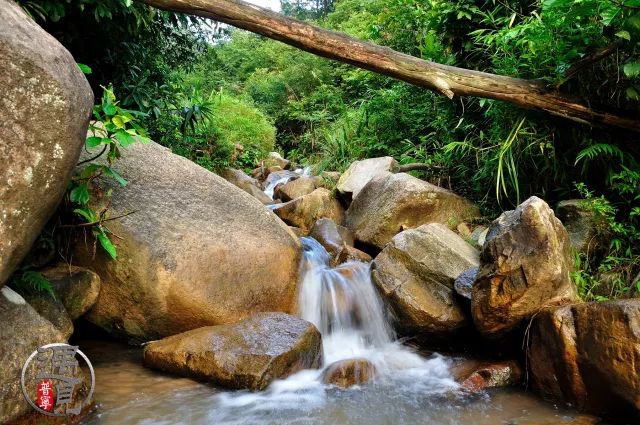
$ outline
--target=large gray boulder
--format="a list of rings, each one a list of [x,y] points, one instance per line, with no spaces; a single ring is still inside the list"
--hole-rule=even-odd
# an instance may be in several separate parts
[[[401,334],[416,336],[446,336],[456,332],[468,324],[464,313],[454,297],[453,281],[463,272],[479,263],[479,253],[459,236],[442,224],[432,223],[398,233],[375,259],[372,265],[372,278],[386,302],[391,308],[394,314],[396,327]]]
[[[144,364],[152,368],[209,381],[217,385],[237,389],[264,390],[273,380],[284,378],[302,369],[318,368],[321,364],[322,352],[321,334],[314,325],[301,319],[281,313],[263,313],[234,324],[204,327],[149,343],[144,349]]]
[[[24,364],[32,352],[41,346],[52,343],[67,343],[66,338],[47,320],[43,318],[18,294],[8,287],[2,287],[0,291],[0,363],[2,367],[2,373],[0,373],[0,423],[7,423],[16,419],[32,409],[25,400],[20,385],[21,372]],[[36,369],[31,367],[26,378],[26,382],[35,382]]]
[[[472,288],[472,313],[475,326],[486,336],[501,336],[532,316],[544,307],[569,303],[577,300],[577,291],[570,277],[573,261],[567,232],[546,203],[537,197],[531,197],[514,210],[503,213],[490,227],[481,255],[480,269]]]
[[[417,227],[423,224],[434,222],[453,225],[479,216],[479,210],[469,201],[457,195],[450,191],[426,182],[405,173],[394,174],[385,172],[371,179],[355,198],[349,207],[345,215],[345,226],[354,231],[357,240],[381,249],[390,241],[392,237],[403,230]]]
[[[297,283],[300,248],[299,241],[282,221],[253,197],[216,175],[159,145],[152,142],[148,144],[135,144],[123,151],[122,157],[115,165],[115,170],[130,182],[125,188],[107,180],[100,182],[106,190],[113,189],[109,213],[113,217],[136,211],[129,215],[109,222],[108,227],[120,238],[112,238],[118,250],[118,260],[112,260],[99,248],[94,260],[92,243],[81,237],[75,247],[74,263],[93,269],[100,276],[102,283],[98,300],[86,316],[88,320],[112,333],[141,340],[151,340],[203,326],[231,323],[262,311],[278,311],[289,312],[293,309]],[[103,199],[95,208],[101,208],[107,200]]]
[[[27,16],[14,1],[0,0],[0,86],[2,90],[0,101],[0,156],[1,160],[0,173],[0,286],[4,283],[26,254],[60,201],[84,143],[94,97],[88,83],[68,51]]]
[[[356,197],[365,185],[373,178],[386,172],[393,172],[397,169],[398,164],[393,157],[388,157],[371,158],[353,162],[345,172],[340,177],[337,183],[336,188],[341,195],[348,201]]]
[[[318,188],[312,192],[288,202],[276,206],[273,210],[275,214],[283,220],[287,224],[301,228],[304,232],[308,233],[319,219],[324,218],[328,218],[332,220],[336,223],[341,224],[344,216],[344,210],[338,200],[333,196],[332,192],[324,188]]]
[[[75,321],[87,312],[96,303],[100,290],[100,278],[97,274],[90,270],[85,268],[63,264],[59,264],[41,271],[42,274],[50,283],[57,298],[63,305],[71,320]]]

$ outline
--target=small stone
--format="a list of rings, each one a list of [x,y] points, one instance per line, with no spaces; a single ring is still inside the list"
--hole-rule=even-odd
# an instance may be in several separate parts
[[[348,388],[355,385],[365,384],[374,379],[377,373],[375,366],[368,360],[360,358],[343,360],[333,363],[327,367],[323,373],[322,378],[323,383],[330,385],[334,385],[343,388]]]

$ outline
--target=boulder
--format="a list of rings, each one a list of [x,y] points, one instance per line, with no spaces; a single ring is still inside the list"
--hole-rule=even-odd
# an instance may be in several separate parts
[[[372,263],[372,279],[395,314],[397,328],[401,334],[423,336],[448,336],[466,326],[467,322],[464,313],[454,297],[453,284],[456,277],[469,268],[478,265],[478,252],[455,233],[442,224],[433,223],[404,231],[395,236]]]
[[[291,311],[294,304],[301,247],[298,240],[285,224],[253,197],[211,172],[155,143],[137,143],[122,151],[122,157],[113,167],[130,183],[124,188],[109,180],[99,181],[105,190],[112,189],[110,212],[112,217],[134,213],[109,222],[108,227],[120,238],[113,238],[119,257],[114,261],[98,248],[94,259],[92,243],[80,235],[74,247],[74,262],[81,266],[89,266],[101,277],[102,285],[97,302],[86,316],[88,320],[114,334],[138,340],[151,340],[203,326],[235,322],[261,311]],[[99,211],[108,200],[104,199],[93,206]]]
[[[264,165],[268,168],[274,166],[279,166],[282,170],[289,169],[291,164],[289,160],[285,159],[277,152],[270,152],[267,157],[264,161]]]
[[[66,338],[47,320],[43,318],[18,294],[8,287],[2,287],[0,291],[0,364],[2,364],[2,373],[0,373],[0,423],[8,423],[33,409],[25,401],[21,388],[20,379],[22,368],[31,353],[41,346],[56,342],[67,343]],[[25,379],[30,383],[35,381],[36,368],[31,368]]]
[[[479,216],[478,209],[472,203],[450,191],[431,184],[404,173],[393,174],[389,173],[384,173],[372,178],[352,202],[345,215],[345,226],[353,230],[357,240],[381,249],[390,241],[392,237],[403,230],[417,227],[423,224],[436,222],[452,224]]]
[[[320,333],[314,325],[301,319],[281,313],[262,313],[234,324],[205,327],[197,329],[146,344],[144,351],[144,362],[145,366],[185,376],[189,376],[208,381],[221,386],[238,389],[264,390],[273,380],[284,378],[302,369],[318,368],[321,362],[322,346]]]
[[[531,328],[531,337],[528,349],[528,361],[533,389],[545,398],[568,403],[582,410],[631,423],[640,422],[640,338],[640,298],[605,302],[592,302],[545,309],[536,316]]]
[[[573,199],[559,202],[556,208],[556,214],[565,227],[568,233],[572,247],[578,252],[592,252],[601,244],[596,239],[598,232],[598,222],[593,211],[588,208],[585,200]]]
[[[53,324],[63,336],[66,341],[73,334],[74,328],[73,323],[61,301],[57,298],[52,297],[51,295],[45,292],[34,292],[21,295],[31,307],[34,308],[39,315]]]
[[[221,174],[223,178],[257,199],[264,204],[267,205],[274,203],[272,199],[262,191],[257,180],[245,174],[243,171],[231,168],[225,168]]]
[[[278,185],[284,184],[292,180],[299,178],[300,174],[292,171],[284,170],[271,173],[267,176],[262,183],[262,187],[264,190],[265,194],[273,199],[275,190]]]
[[[328,366],[323,373],[322,378],[323,383],[330,385],[334,385],[343,388],[347,388],[356,385],[366,384],[375,378],[377,373],[374,365],[369,360],[361,358],[350,359],[338,361]]]
[[[471,234],[470,239],[477,248],[482,249],[483,246],[485,242],[488,231],[488,228],[484,226],[479,226],[475,228]]]
[[[2,162],[0,169],[0,286],[5,282],[27,253],[62,198],[84,143],[93,101],[91,88],[71,55],[58,41],[43,30],[15,2],[3,0],[0,4],[0,82],[3,91],[0,106],[2,121],[0,127],[0,155]]]
[[[335,264],[342,264],[349,261],[358,261],[367,263],[372,261],[373,259],[370,255],[349,245],[345,245],[340,251],[337,256],[335,260]]]
[[[100,291],[100,278],[97,274],[90,270],[85,268],[63,264],[46,269],[41,272],[44,277],[50,282],[56,296],[63,305],[71,320],[75,321],[87,312],[94,305],[98,298]]]
[[[279,217],[287,224],[298,227],[306,231],[310,231],[316,221],[322,218],[329,218],[337,223],[341,223],[343,219],[344,211],[340,204],[329,190],[322,188],[318,188],[311,193],[280,205],[276,206],[273,211]]]
[[[523,375],[519,364],[515,360],[496,362],[489,362],[470,359],[465,359],[453,365],[450,370],[454,378],[460,385],[462,389],[468,392],[477,392],[487,390],[485,389],[516,385],[520,383]]]
[[[321,218],[314,224],[309,234],[310,237],[312,237],[320,243],[327,251],[332,258],[336,258],[346,244],[342,237],[339,227],[331,218]]]
[[[299,178],[288,182],[275,188],[274,198],[280,199],[285,202],[287,202],[311,193],[316,189],[316,182],[314,178],[303,176]]]
[[[353,162],[345,172],[340,177],[336,185],[338,192],[349,202],[356,197],[365,185],[373,178],[381,174],[388,172],[393,172],[398,167],[398,163],[391,157],[381,157],[379,158],[372,158]]]
[[[472,289],[472,313],[474,322],[479,331],[486,336],[501,336],[514,328],[544,307],[572,302],[578,297],[569,274],[573,264],[568,234],[547,204],[537,197],[531,197],[514,210],[503,213],[490,227],[481,255],[481,266]]]
[[[472,287],[476,277],[479,270],[478,266],[474,266],[466,270],[455,279],[454,284],[454,288],[455,292],[464,298],[470,300],[472,292]]]

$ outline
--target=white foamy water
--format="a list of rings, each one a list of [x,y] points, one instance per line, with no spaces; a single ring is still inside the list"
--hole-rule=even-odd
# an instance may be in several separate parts
[[[304,252],[301,268],[301,281],[299,297],[299,316],[317,326],[323,336],[323,364],[320,370],[304,370],[286,379],[274,382],[264,391],[259,393],[241,392],[229,392],[220,394],[217,401],[218,411],[229,409],[229,418],[232,411],[243,411],[243,419],[220,423],[273,423],[266,420],[271,412],[298,411],[302,406],[306,410],[326,408],[329,393],[337,389],[321,382],[323,370],[336,361],[357,358],[367,359],[376,367],[377,375],[373,382],[341,391],[372,391],[376,393],[384,389],[410,394],[446,394],[456,389],[457,385],[450,375],[446,358],[436,355],[428,359],[421,356],[398,342],[385,314],[384,306],[371,281],[369,264],[358,262],[349,262],[334,268],[329,267],[330,258],[325,249],[313,238],[302,238]]]

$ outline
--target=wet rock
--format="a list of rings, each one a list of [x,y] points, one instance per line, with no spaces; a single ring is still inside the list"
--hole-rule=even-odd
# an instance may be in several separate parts
[[[372,158],[353,162],[345,172],[340,177],[336,185],[336,188],[343,198],[349,202],[356,197],[365,185],[373,178],[381,174],[388,172],[392,172],[398,167],[398,163],[391,157],[382,157],[378,158]]]
[[[0,154],[2,164],[0,168],[0,286],[5,282],[27,253],[61,200],[84,143],[93,101],[91,88],[70,53],[56,40],[42,29],[13,1],[1,1],[0,7],[0,85],[2,89],[0,137]]]
[[[66,342],[66,338],[47,320],[42,317],[18,294],[8,287],[2,287],[0,291],[0,362],[2,369],[0,376],[0,423],[7,423],[30,411],[31,408],[24,399],[20,384],[20,377],[22,368],[29,355],[40,346],[55,342]],[[26,377],[27,382],[35,381],[36,368],[32,368]]]
[[[478,209],[472,203],[448,190],[435,186],[404,173],[393,174],[385,173],[377,176],[370,180],[353,201],[345,214],[345,226],[353,230],[357,240],[381,249],[390,241],[392,237],[403,230],[417,227],[427,223],[440,223],[459,222],[478,216]]]
[[[481,266],[472,290],[472,313],[474,322],[479,331],[486,336],[498,336],[503,335],[546,306],[565,304],[573,301],[577,298],[576,290],[569,275],[573,263],[567,232],[546,203],[537,197],[531,197],[514,210],[503,213],[491,226],[481,254]]]
[[[97,274],[90,270],[85,268],[63,264],[43,270],[41,273],[51,284],[57,299],[62,303],[71,320],[74,321],[86,313],[96,303],[100,290],[100,278]]]
[[[469,268],[457,277],[454,282],[454,290],[461,296],[469,300],[471,299],[472,287],[479,269],[479,268],[475,266]]]
[[[335,258],[340,252],[345,245],[345,242],[342,237],[339,227],[332,219],[326,218],[322,218],[316,221],[316,222],[311,230],[309,235],[315,239],[325,248],[332,258]]]
[[[311,193],[316,189],[316,182],[314,178],[302,176],[299,178],[291,181],[277,187],[274,193],[275,197],[280,199],[285,202],[287,202]]]
[[[556,214],[565,227],[568,233],[572,247],[579,252],[592,252],[600,245],[596,239],[598,223],[593,212],[585,204],[585,200],[574,199],[562,201],[556,206]]]
[[[34,308],[39,315],[53,324],[63,336],[66,341],[73,334],[74,328],[72,321],[67,312],[64,306],[60,300],[51,296],[50,294],[43,292],[35,292],[35,293],[22,294],[23,297],[30,306]]]
[[[274,213],[286,223],[290,225],[302,228],[306,231],[310,231],[317,220],[324,218],[329,218],[338,223],[342,222],[344,211],[342,207],[329,190],[320,187],[309,194],[280,205],[274,208]]]
[[[300,370],[319,367],[321,360],[322,346],[320,333],[314,325],[301,319],[281,313],[262,313],[234,324],[199,328],[150,343],[144,348],[144,362],[145,366],[185,376],[189,376],[209,381],[217,385],[237,389],[264,390],[273,380],[284,378]]]
[[[323,373],[322,378],[323,383],[330,385],[334,385],[343,388],[347,388],[356,385],[366,384],[375,378],[377,373],[374,365],[368,360],[361,358],[343,360],[333,363],[327,367]]]
[[[107,189],[112,188],[110,214],[116,216],[136,212],[109,223],[109,228],[121,238],[113,238],[119,257],[114,261],[99,249],[94,260],[92,244],[79,237],[74,249],[74,263],[91,268],[101,277],[102,285],[97,302],[86,316],[89,321],[114,334],[138,340],[151,340],[203,326],[235,322],[261,311],[292,311],[295,301],[301,245],[287,226],[257,200],[220,177],[155,143],[133,145],[128,147],[114,167],[130,183],[124,188],[108,180],[100,182]],[[93,206],[100,211],[106,199]]]
[[[533,389],[547,399],[569,403],[581,410],[634,424],[640,420],[640,326],[640,299],[615,301],[583,303],[547,309],[537,315],[531,328],[531,338],[528,350],[528,359]]]
[[[466,326],[467,321],[461,308],[454,297],[453,284],[456,277],[469,268],[478,265],[478,252],[444,225],[432,223],[397,234],[372,263],[372,278],[381,293],[396,315],[396,327],[405,335],[434,335],[443,336],[454,332]]]
[[[460,384],[462,389],[469,392],[477,392],[492,388],[502,387],[516,385],[521,382],[523,374],[518,362],[514,360],[497,362],[489,362],[470,359],[465,359],[453,365],[450,370],[456,381]]]
[[[358,261],[367,263],[372,261],[372,257],[368,254],[351,246],[345,245],[340,251],[337,256],[335,262],[337,264],[342,264],[349,261]]]
[[[243,171],[231,168],[225,168],[221,174],[223,178],[257,199],[265,205],[272,204],[273,200],[262,191],[257,180],[245,174]]]

